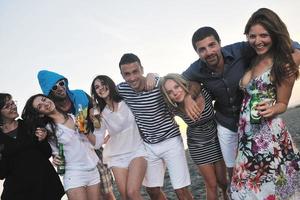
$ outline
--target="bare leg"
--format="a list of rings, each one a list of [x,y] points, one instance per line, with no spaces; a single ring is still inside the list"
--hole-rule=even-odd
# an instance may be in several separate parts
[[[167,200],[167,199],[163,191],[162,191],[160,187],[147,187],[146,190],[149,195],[151,199],[152,200]]]
[[[147,162],[143,157],[139,157],[132,160],[129,166],[129,170],[127,182],[127,196],[132,200],[141,200],[143,199],[140,192],[141,187],[145,174],[146,170]]]
[[[127,198],[127,192],[126,194],[127,188],[126,186],[128,174],[128,169],[124,168],[113,167],[112,170],[116,181],[117,187],[120,193],[121,197],[122,200],[126,200]]]
[[[216,200],[217,198],[217,179],[215,171],[215,166],[212,164],[207,164],[203,165],[198,165],[198,169],[200,174],[201,174],[204,179],[205,184],[206,188],[206,199],[209,200]]]
[[[88,200],[100,200],[102,199],[100,193],[100,183],[97,184],[88,186],[86,188]]]
[[[193,200],[193,197],[191,193],[188,188],[189,187],[182,187],[184,188],[176,189],[175,188],[175,192],[179,200]]]
[[[224,161],[225,160],[223,160],[216,162],[215,165],[216,172],[217,182],[219,186],[222,190],[223,198],[224,200],[228,200],[228,197],[226,191],[227,193],[227,182],[226,171],[226,167]]]
[[[72,188],[66,191],[67,196],[69,200],[88,200],[87,191],[86,193],[86,188],[84,187],[79,187],[75,188]]]

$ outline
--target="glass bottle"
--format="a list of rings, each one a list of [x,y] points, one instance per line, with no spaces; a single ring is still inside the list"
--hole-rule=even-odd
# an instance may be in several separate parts
[[[63,175],[65,172],[65,159],[64,155],[63,144],[59,143],[58,145],[59,149],[59,154],[57,155],[61,158],[60,159],[61,164],[57,166],[57,172],[59,175]]]
[[[78,128],[80,133],[84,133],[86,132],[85,123],[85,119],[83,109],[81,104],[78,104],[78,117],[77,115]]]
[[[258,93],[253,93],[250,102],[250,123],[255,124],[259,124],[261,120],[261,116],[259,114],[256,108],[256,106],[260,101],[260,99]]]
[[[101,126],[101,118],[99,108],[97,105],[97,104],[94,100],[93,102],[93,117],[94,115],[93,124],[94,128],[100,128]]]

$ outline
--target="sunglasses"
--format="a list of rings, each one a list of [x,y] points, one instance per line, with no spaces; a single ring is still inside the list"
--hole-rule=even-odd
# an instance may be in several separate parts
[[[52,91],[54,91],[58,89],[58,86],[62,86],[61,87],[65,86],[65,81],[64,80],[60,81],[57,83],[55,83],[57,84],[52,87]]]

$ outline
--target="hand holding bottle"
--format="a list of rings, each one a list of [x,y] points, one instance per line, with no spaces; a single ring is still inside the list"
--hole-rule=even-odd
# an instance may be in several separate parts
[[[92,115],[91,117],[93,124],[94,128],[98,128],[97,129],[101,127],[101,116],[100,111],[95,101],[93,101],[93,105],[92,112],[91,111]]]
[[[275,100],[270,98],[266,98],[264,99],[260,102],[257,104],[256,108],[260,116],[265,118],[272,117],[275,115],[275,110],[274,110],[275,108],[273,107]]]
[[[61,175],[65,173],[65,159],[64,155],[63,144],[59,143],[58,146],[59,150],[59,154],[54,156],[53,161],[52,161],[57,167],[57,173]]]

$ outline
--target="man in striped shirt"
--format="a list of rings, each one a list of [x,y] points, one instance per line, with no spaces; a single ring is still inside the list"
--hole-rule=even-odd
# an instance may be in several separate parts
[[[182,140],[178,126],[174,119],[174,115],[169,110],[158,87],[157,83],[153,90],[146,91],[146,77],[143,76],[143,68],[139,58],[135,55],[131,53],[122,55],[119,66],[122,76],[125,81],[118,85],[118,89],[120,94],[131,109],[135,117],[148,154],[147,157],[147,169],[143,184],[151,198],[157,200],[162,200],[166,199],[165,195],[161,189],[163,185],[165,169],[168,168],[169,173],[172,185],[175,190],[177,196],[180,200],[187,199],[194,199],[187,187],[190,183],[190,178]]]

